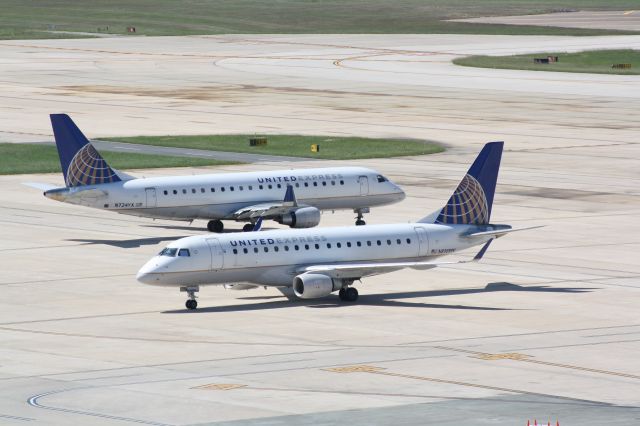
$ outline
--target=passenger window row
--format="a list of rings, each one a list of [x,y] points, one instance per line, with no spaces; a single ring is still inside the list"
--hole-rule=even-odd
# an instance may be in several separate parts
[[[246,186],[241,185],[240,186],[218,187],[217,192],[226,192],[227,190],[231,192],[238,190],[239,191],[244,191]],[[258,190],[271,189],[273,189],[274,185],[270,184],[264,185],[258,185]],[[185,188],[181,189],[182,190],[175,189],[171,190],[173,195],[177,195],[180,190],[183,194],[187,194],[189,190]],[[309,182],[304,182],[303,184],[296,182],[294,186],[297,188],[310,186]],[[198,194],[198,188],[191,188],[190,191],[193,194]],[[274,187],[279,189],[283,188],[283,184],[279,183]],[[254,190],[253,185],[247,185],[246,190]],[[330,181],[332,187],[337,185],[337,181],[334,180]],[[200,193],[206,193],[206,189],[203,187],[199,188]],[[328,186],[327,181],[321,181],[321,186]],[[211,187],[209,192],[215,193],[217,188]],[[315,187],[319,186],[317,180],[311,183]],[[165,196],[169,195],[169,190],[162,190]],[[338,185],[344,185],[344,180],[340,180]]]
[[[291,250],[298,251],[305,250],[320,249],[321,244],[316,243],[314,244],[295,245],[291,246],[287,245],[281,246],[275,246],[271,247],[274,252],[279,252],[282,250],[286,252]],[[380,246],[384,245],[391,246],[394,242],[390,239],[385,240],[379,240],[373,241],[369,240],[365,241],[356,241],[355,244],[358,247],[362,247],[364,243],[369,247],[375,245]],[[334,244],[336,248],[348,248],[352,247],[352,242],[349,241],[345,243],[338,242]],[[235,254],[243,253],[248,254],[251,250],[248,248],[239,249],[235,248],[231,251]],[[397,238],[394,243],[397,245],[402,245],[402,239]],[[253,253],[260,253],[260,247],[253,247]],[[334,245],[331,243],[326,243],[326,248],[331,249]],[[265,253],[270,251],[270,247],[264,246],[263,250]],[[409,238],[405,239],[406,244],[412,244],[412,240]]]

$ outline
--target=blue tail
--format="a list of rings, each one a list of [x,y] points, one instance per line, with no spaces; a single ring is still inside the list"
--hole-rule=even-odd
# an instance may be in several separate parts
[[[480,225],[489,223],[504,142],[490,142],[485,145],[473,164],[458,186],[446,205],[440,212],[434,223],[449,224],[471,224]]]
[[[51,114],[50,116],[65,183],[67,187],[117,182],[122,180],[107,163],[78,128],[67,114]]]

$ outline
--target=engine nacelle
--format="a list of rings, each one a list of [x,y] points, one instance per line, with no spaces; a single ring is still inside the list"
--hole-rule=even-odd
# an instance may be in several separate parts
[[[343,286],[339,280],[335,280],[325,275],[310,273],[305,273],[295,277],[293,281],[293,289],[296,296],[303,299],[312,299],[326,296],[334,291],[338,290]]]
[[[278,223],[290,226],[292,228],[309,228],[317,226],[320,222],[320,210],[314,207],[303,207],[275,219]]]

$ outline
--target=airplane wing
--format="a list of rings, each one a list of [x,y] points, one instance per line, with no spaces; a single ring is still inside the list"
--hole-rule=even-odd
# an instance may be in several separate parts
[[[259,204],[251,206],[244,207],[231,214],[231,217],[236,220],[250,220],[260,217],[268,219],[289,213],[301,207],[305,207],[305,205],[298,205],[293,189],[292,185],[287,185],[287,189],[283,201],[277,202]]]
[[[483,246],[473,259],[454,262],[386,262],[376,263],[352,263],[330,264],[310,265],[301,267],[297,269],[296,273],[319,273],[337,279],[358,279],[363,277],[381,274],[407,268],[423,270],[431,269],[440,266],[466,263],[479,261],[484,255],[493,240],[493,237]]]

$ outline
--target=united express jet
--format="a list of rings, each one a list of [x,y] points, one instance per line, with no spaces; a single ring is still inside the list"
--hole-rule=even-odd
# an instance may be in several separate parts
[[[144,217],[179,220],[208,219],[208,229],[213,232],[223,232],[223,220],[249,222],[244,227],[245,231],[252,230],[258,218],[270,219],[293,228],[307,228],[319,225],[321,210],[353,210],[357,215],[356,225],[364,225],[363,213],[368,213],[370,208],[398,202],[406,198],[402,189],[374,170],[360,167],[342,167],[254,172],[162,177],[137,179],[111,168],[67,114],[51,114],[51,120],[66,186],[59,188],[44,184],[28,184],[43,190],[46,197],[59,201]],[[283,200],[288,185],[296,189],[297,199],[288,198]]]
[[[318,228],[310,230],[277,230],[211,237],[206,235],[183,238],[172,242],[138,271],[137,278],[142,283],[159,286],[175,286],[188,293],[187,309],[197,308],[196,295],[200,285],[223,284],[232,289],[246,289],[259,286],[275,286],[285,295],[305,299],[321,298],[337,291],[341,300],[353,302],[358,299],[358,291],[351,285],[364,277],[395,271],[405,268],[429,269],[442,265],[462,262],[436,262],[435,258],[454,253],[473,246],[483,245],[472,261],[480,261],[492,240],[515,230],[508,225],[490,224],[490,217],[503,146],[503,142],[493,142],[485,145],[481,152],[444,207],[414,223],[400,224]]]

